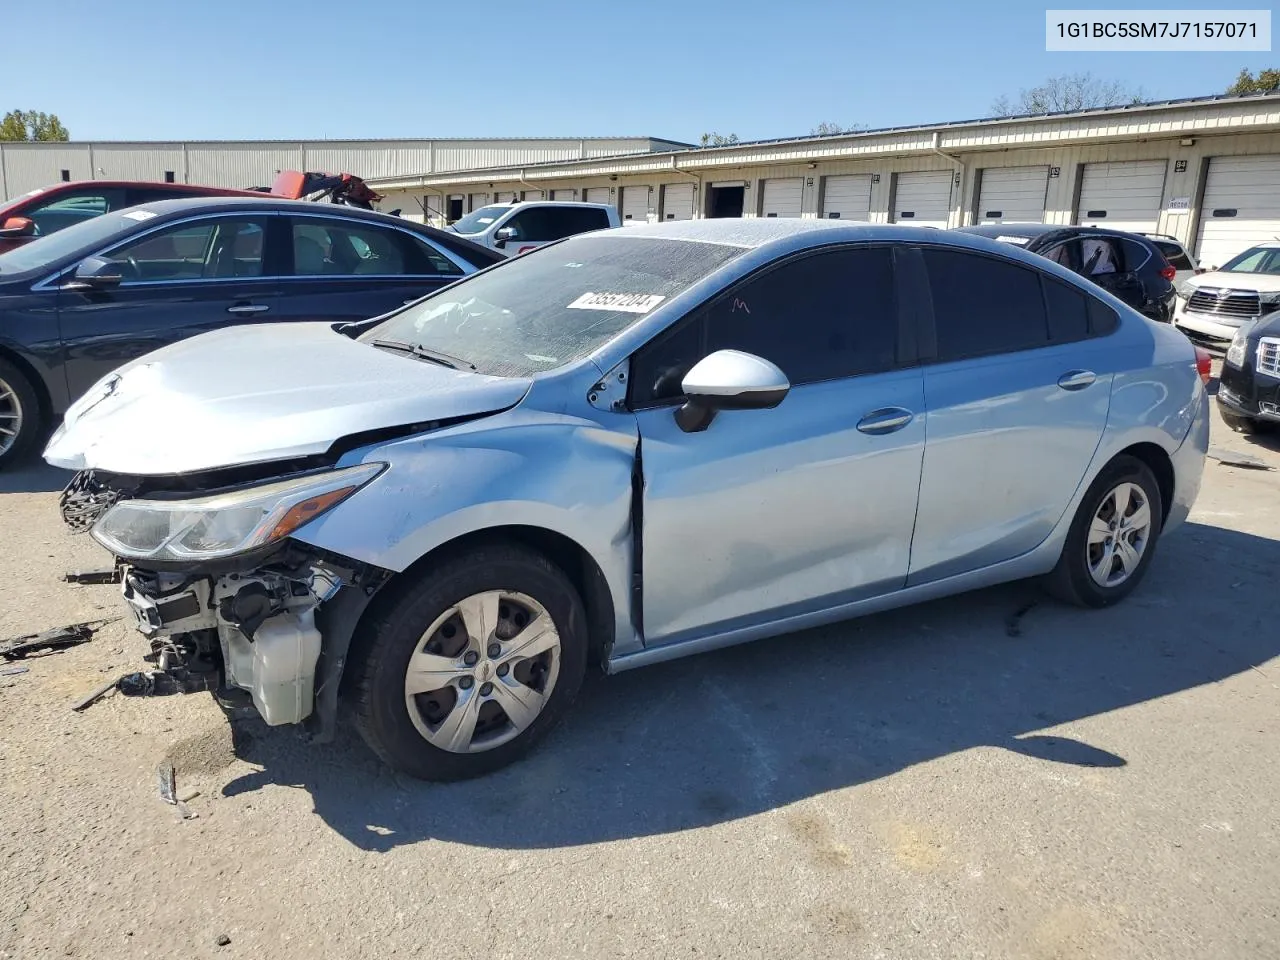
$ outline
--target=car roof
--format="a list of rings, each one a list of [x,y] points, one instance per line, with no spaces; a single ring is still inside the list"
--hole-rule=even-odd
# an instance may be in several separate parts
[[[423,228],[423,224],[386,213],[346,205],[322,203],[307,200],[283,198],[267,193],[261,193],[251,196],[245,195],[227,196],[206,196],[160,200],[137,205],[134,209],[148,211],[158,216],[168,216],[194,213],[244,210],[292,212],[305,212],[339,216]]]
[[[995,237],[1000,236],[1033,237],[1056,231],[1075,228],[1056,224],[1032,223],[1006,223],[1004,224],[981,224],[955,228],[959,232]]]
[[[581,207],[597,209],[609,207],[611,204],[581,201],[545,200],[521,200],[519,201],[506,201],[484,204],[484,209],[496,207],[513,208],[522,206],[537,205],[563,207]]]

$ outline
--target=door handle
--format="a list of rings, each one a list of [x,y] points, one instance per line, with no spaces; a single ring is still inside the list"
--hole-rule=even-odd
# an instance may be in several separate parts
[[[857,423],[856,428],[861,432],[873,435],[881,435],[895,432],[907,426],[913,419],[913,414],[904,408],[896,407],[889,407],[875,410],[868,413]]]
[[[1082,370],[1074,370],[1063,374],[1057,382],[1060,387],[1066,390],[1079,390],[1087,387],[1095,382],[1096,376],[1092,371]]]
[[[253,304],[237,304],[227,308],[228,313],[240,315],[250,315],[263,313],[270,309],[269,305]]]

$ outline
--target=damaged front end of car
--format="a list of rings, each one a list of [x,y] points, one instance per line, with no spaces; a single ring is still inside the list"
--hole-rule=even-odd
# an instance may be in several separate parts
[[[122,593],[151,649],[145,658],[156,667],[148,680],[156,692],[214,690],[225,705],[250,702],[266,723],[275,725],[304,723],[318,740],[332,739],[337,707],[337,690],[354,628],[368,603],[391,576],[388,571],[332,554],[291,538],[294,531],[338,506],[386,469],[382,462],[335,468],[304,460],[286,464],[262,464],[250,469],[212,471],[196,476],[132,477],[85,470],[75,477],[61,497],[62,516],[72,530],[87,530],[123,564]]]

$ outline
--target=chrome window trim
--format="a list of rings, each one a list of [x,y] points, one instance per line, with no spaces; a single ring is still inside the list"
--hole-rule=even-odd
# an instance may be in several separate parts
[[[426,244],[462,271],[454,280],[475,273],[480,269],[459,258],[434,242],[430,238],[396,224],[336,217],[326,212],[296,211],[280,212],[289,217],[329,220],[344,226],[353,223],[366,223],[375,228],[397,231]],[[395,274],[389,275],[333,274],[291,274],[281,279],[292,277],[300,279],[324,279],[391,276],[396,277],[451,276],[436,274]]]
[[[58,288],[56,282],[61,280],[81,262],[89,257],[102,256],[127,245],[170,227],[177,227],[210,219],[234,217],[280,216],[282,212],[274,210],[246,211],[234,214],[223,211],[198,214],[182,219],[167,221],[136,233],[83,256],[75,263],[63,268],[30,287],[33,292]],[[241,278],[202,278],[182,280],[146,280],[122,282],[119,288],[128,287],[149,286],[161,284],[224,283],[229,281],[246,282],[278,279],[265,274],[257,277]]]

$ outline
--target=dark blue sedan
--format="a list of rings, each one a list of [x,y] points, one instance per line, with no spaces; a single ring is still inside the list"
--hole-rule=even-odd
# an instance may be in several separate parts
[[[270,321],[356,321],[386,313],[476,270],[504,261],[504,256],[442,231],[402,219],[348,207],[264,198],[172,199],[98,216],[0,255],[0,468],[16,459],[71,402],[105,374],[125,362],[171,342],[229,325]]]

